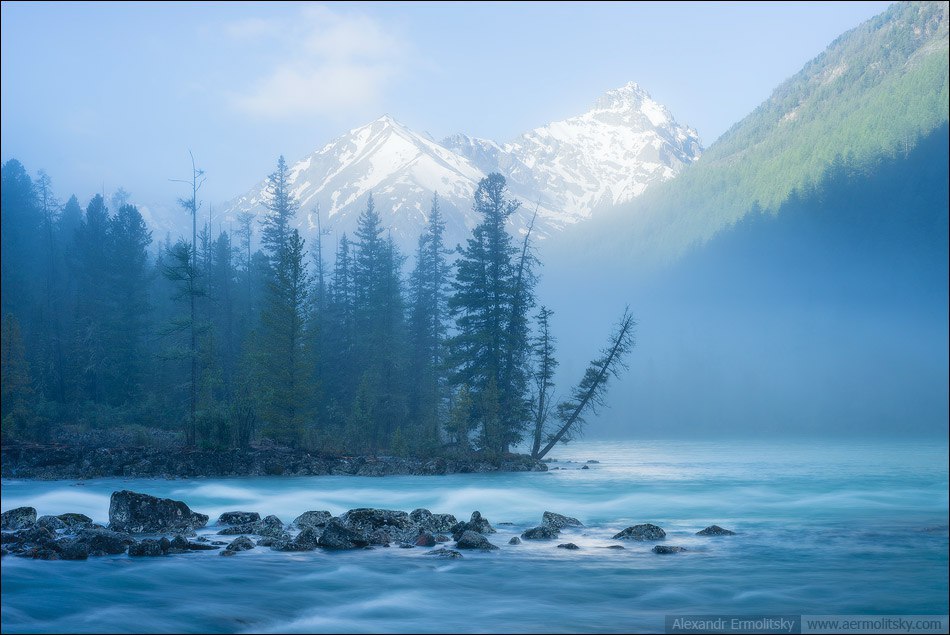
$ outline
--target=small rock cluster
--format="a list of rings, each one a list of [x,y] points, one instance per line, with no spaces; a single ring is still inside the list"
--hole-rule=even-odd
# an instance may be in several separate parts
[[[300,552],[321,549],[332,551],[395,546],[402,548],[438,548],[427,551],[427,555],[451,559],[462,558],[461,550],[493,551],[500,549],[487,538],[497,530],[478,511],[474,511],[468,521],[458,521],[452,514],[437,514],[423,508],[409,512],[358,507],[335,517],[328,511],[306,511],[286,526],[280,518],[247,511],[231,511],[221,514],[216,523],[221,540],[199,537],[192,541],[196,530],[207,526],[209,516],[192,511],[185,502],[124,490],[111,495],[108,527],[97,524],[85,515],[73,513],[38,517],[35,508],[22,506],[2,513],[2,556],[10,553],[27,558],[50,560],[83,560],[90,557],[128,553],[131,557],[155,557],[216,549],[224,557],[262,547],[284,552]],[[508,544],[517,545],[523,541],[555,540],[563,529],[585,527],[578,519],[546,510],[539,525],[511,538]],[[616,540],[659,541],[667,537],[663,529],[650,523],[630,526],[612,537]],[[713,524],[696,534],[702,536],[727,536],[735,533]],[[657,545],[651,550],[659,555],[687,551],[679,546]],[[569,542],[556,545],[564,550],[580,550],[576,544]],[[438,546],[451,540],[455,542],[454,549]],[[623,549],[622,545],[612,545],[608,548]]]

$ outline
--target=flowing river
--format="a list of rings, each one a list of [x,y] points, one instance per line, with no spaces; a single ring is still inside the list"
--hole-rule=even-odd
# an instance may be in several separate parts
[[[261,547],[225,559],[207,551],[158,558],[102,557],[81,561],[32,561],[6,555],[2,561],[2,632],[662,632],[666,615],[711,614],[948,614],[948,446],[943,440],[933,442],[578,442],[556,449],[550,472],[389,477],[277,477],[178,480],[105,479],[82,482],[3,480],[2,510],[29,504],[41,515],[80,512],[106,524],[111,491],[125,489],[182,500],[214,521],[222,511],[245,510],[278,515],[286,524],[306,510],[329,510],[336,515],[356,506],[411,510],[420,507],[466,519],[476,509],[498,529],[488,538],[501,549],[493,552],[466,552],[459,561],[425,557],[426,549],[379,548],[346,552],[280,553]],[[508,545],[509,538],[539,524],[545,509],[579,518],[585,528],[563,530],[559,540]],[[667,530],[665,544],[686,547],[687,552],[661,556],[650,552],[654,543],[616,542],[610,537],[628,525],[653,522]],[[737,532],[736,536],[700,537],[696,532],[713,523]],[[573,552],[555,546],[568,541],[581,547]],[[625,544],[626,550],[605,549],[610,544]],[[211,537],[215,526],[198,532]]]

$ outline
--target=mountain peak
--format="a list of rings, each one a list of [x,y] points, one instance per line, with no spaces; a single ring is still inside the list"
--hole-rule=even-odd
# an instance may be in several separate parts
[[[640,105],[647,101],[653,102],[649,93],[645,90],[635,81],[631,81],[626,84],[618,88],[607,90],[594,104],[594,110],[625,110],[630,108],[639,109]]]

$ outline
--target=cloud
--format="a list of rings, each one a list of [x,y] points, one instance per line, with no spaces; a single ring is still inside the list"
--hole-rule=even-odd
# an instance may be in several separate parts
[[[356,108],[366,108],[377,103],[388,87],[403,71],[408,55],[408,42],[396,32],[372,17],[360,14],[340,13],[321,6],[308,6],[289,18],[247,19],[226,25],[225,33],[244,46],[278,52],[277,61],[252,81],[247,91],[232,96],[232,105],[239,110],[252,115],[269,118],[345,114]]]

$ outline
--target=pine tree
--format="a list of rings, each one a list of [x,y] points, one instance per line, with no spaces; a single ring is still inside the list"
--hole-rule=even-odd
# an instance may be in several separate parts
[[[74,329],[76,373],[79,390],[78,400],[102,404],[105,398],[106,382],[103,375],[107,358],[107,330],[109,303],[109,214],[101,195],[96,195],[87,206],[86,213],[75,235],[75,247],[77,275],[77,293],[76,316]]]
[[[150,308],[148,300],[148,248],[152,240],[144,220],[135,206],[127,204],[121,207],[109,221],[107,233],[106,270],[106,316],[104,324],[108,343],[104,368],[105,389],[110,403],[117,405],[128,403],[137,397],[146,366],[145,344]]]
[[[410,277],[409,358],[409,419],[419,432],[419,443],[432,450],[441,442],[439,424],[441,420],[446,389],[443,374],[445,351],[447,302],[450,268],[445,257],[450,253],[444,247],[443,238],[445,227],[436,194],[433,201],[426,229],[419,239],[415,268]]]
[[[355,362],[360,384],[366,383],[366,399],[375,401],[368,435],[373,453],[389,444],[391,436],[406,416],[405,395],[403,380],[404,308],[401,285],[401,258],[391,238],[385,241],[380,218],[370,194],[365,209],[358,219],[356,255],[353,260],[354,300],[354,324],[356,331]]]
[[[517,261],[518,252],[505,228],[507,220],[518,207],[518,202],[508,199],[504,177],[494,172],[480,182],[475,194],[474,210],[483,217],[460,254],[449,309],[455,318],[457,334],[452,338],[450,362],[454,370],[452,380],[455,385],[468,385],[472,393],[476,421],[480,428],[480,445],[485,450],[499,455],[508,451],[510,445],[519,441],[528,419],[527,318],[525,314],[531,305],[531,279],[523,270],[527,249]]]
[[[306,270],[304,240],[292,225],[298,206],[290,191],[289,176],[285,160],[280,156],[277,169],[269,178],[267,207],[270,213],[262,220],[262,245],[271,265],[262,317],[259,350],[261,388],[263,400],[262,411],[266,431],[279,441],[295,445],[301,441],[308,400],[306,390],[311,374],[307,372],[306,312],[310,278]]]

